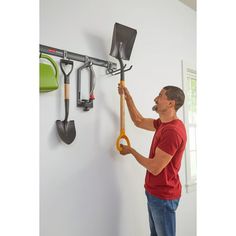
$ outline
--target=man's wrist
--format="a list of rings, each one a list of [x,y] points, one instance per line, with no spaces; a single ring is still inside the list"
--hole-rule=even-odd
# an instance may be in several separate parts
[[[135,151],[136,153],[135,149],[131,148],[130,151],[130,152],[135,158]]]
[[[132,99],[131,95],[125,95],[125,99],[128,100],[132,100]]]

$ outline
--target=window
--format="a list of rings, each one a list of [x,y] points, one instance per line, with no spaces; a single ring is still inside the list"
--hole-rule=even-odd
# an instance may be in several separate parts
[[[185,93],[185,103],[183,108],[184,110],[184,121],[186,128],[188,141],[187,142],[185,153],[186,171],[186,188],[187,192],[193,191],[196,189],[197,177],[197,149],[196,130],[197,126],[196,115],[197,109],[196,105],[197,91],[197,79],[196,74],[197,76],[196,70],[191,66],[186,66],[182,60],[182,73],[183,85],[183,89]]]

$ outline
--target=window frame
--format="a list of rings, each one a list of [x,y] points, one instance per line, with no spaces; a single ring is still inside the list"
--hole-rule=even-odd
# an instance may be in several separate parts
[[[184,63],[183,59],[181,62],[182,74],[182,82],[183,88],[186,98],[185,97],[185,102],[183,106],[183,116],[187,134],[188,141],[187,141],[185,150],[184,154],[185,160],[185,178],[186,182],[185,186],[186,188],[186,192],[191,192],[196,191],[197,179],[197,174],[196,176],[192,176],[193,171],[191,167],[190,150],[190,141],[189,130],[190,126],[194,126],[196,131],[197,126],[197,122],[194,123],[196,124],[190,124],[189,119],[189,114],[188,102],[186,102],[188,94],[188,80],[187,75],[188,69],[195,71],[196,75],[196,83],[197,81],[197,72],[195,67],[189,64]],[[196,146],[196,156],[197,154],[197,144]],[[198,166],[194,167],[197,168],[197,167]]]

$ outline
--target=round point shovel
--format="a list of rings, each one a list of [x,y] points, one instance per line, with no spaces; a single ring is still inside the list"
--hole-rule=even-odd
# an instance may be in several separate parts
[[[68,121],[69,111],[69,85],[70,83],[69,76],[73,69],[73,61],[65,60],[66,59],[61,59],[60,62],[60,66],[62,71],[64,75],[64,91],[65,111],[65,118],[63,121],[59,120],[56,121],[57,130],[60,137],[66,144],[70,144],[74,141],[76,134],[75,125],[73,120]],[[68,65],[68,64],[71,65],[71,70],[68,72],[70,73],[66,73],[63,67],[63,64]]]

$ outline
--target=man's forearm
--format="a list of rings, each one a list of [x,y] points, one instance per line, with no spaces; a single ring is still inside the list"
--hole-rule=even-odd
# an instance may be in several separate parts
[[[137,124],[142,121],[143,117],[142,116],[137,109],[135,105],[131,96],[130,95],[126,95],[128,96],[125,96],[125,98],[129,112],[132,120],[135,124],[135,125],[139,125]]]
[[[151,173],[154,175],[157,175],[159,173],[157,168],[156,165],[155,161],[153,159],[147,158],[138,153],[135,149],[132,148],[130,152],[140,164],[144,167]]]

